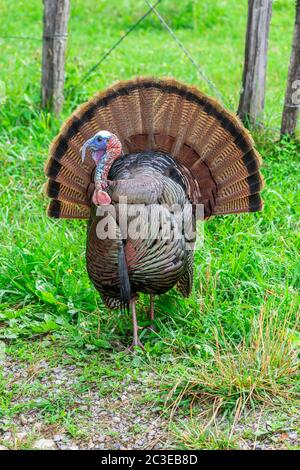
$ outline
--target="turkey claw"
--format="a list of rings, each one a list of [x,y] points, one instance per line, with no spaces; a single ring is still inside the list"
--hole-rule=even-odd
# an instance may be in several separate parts
[[[138,352],[136,350],[137,347],[140,347],[144,352],[145,350],[145,348],[139,339],[135,342],[134,340],[132,343],[128,348],[127,350],[130,352],[134,353]]]
[[[157,331],[157,329],[155,325],[153,324],[152,324],[147,327],[149,331],[150,330],[152,332],[156,333]]]

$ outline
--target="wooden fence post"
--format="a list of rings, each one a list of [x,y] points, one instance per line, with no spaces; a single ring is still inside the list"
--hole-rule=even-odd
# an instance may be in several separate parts
[[[284,106],[283,110],[281,126],[281,136],[285,135],[294,136],[296,127],[300,104],[300,0],[296,0],[296,11],[295,24],[292,47],[287,83]]]
[[[64,87],[64,73],[65,54],[67,39],[67,28],[70,6],[69,0],[43,0],[44,5],[43,30],[42,76],[41,82],[42,92],[42,107],[52,107],[57,116],[62,108],[64,97],[63,93]]]
[[[266,72],[267,61],[268,43],[269,29],[272,11],[272,0],[248,0],[248,16],[246,37],[245,46],[245,53],[243,77],[243,85],[238,108],[238,114],[244,122],[248,121],[252,124],[257,124],[264,108]]]

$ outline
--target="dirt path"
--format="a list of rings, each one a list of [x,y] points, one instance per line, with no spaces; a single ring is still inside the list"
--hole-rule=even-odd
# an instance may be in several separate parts
[[[162,417],[160,411],[145,401],[145,396],[156,392],[150,387],[151,376],[134,378],[128,374],[119,384],[117,375],[112,379],[103,376],[103,382],[111,382],[111,392],[109,392],[110,383],[106,383],[105,387],[83,383],[83,368],[73,365],[50,367],[46,361],[40,361],[34,366],[12,361],[4,367],[4,375],[7,381],[7,394],[11,395],[10,411],[0,420],[0,443],[8,448],[40,447],[47,448],[70,449],[154,449],[170,447],[166,421]],[[20,413],[12,413],[13,407],[16,412],[20,408]]]
[[[133,369],[132,373],[121,374],[120,370],[108,364],[97,374],[97,365],[86,366],[68,358],[67,363],[59,365],[59,357],[53,362],[45,360],[27,361],[7,357],[3,366],[2,409],[0,421],[0,448],[20,449],[27,448],[56,449],[154,449],[191,448],[216,448],[224,444],[222,430],[224,423],[218,429],[214,440],[207,434],[207,442],[192,436],[197,435],[203,426],[200,419],[192,424],[188,417],[176,417],[177,425],[177,435],[169,430],[173,428],[163,414],[163,401],[159,391],[158,377],[152,372]],[[247,417],[235,426],[233,436],[234,446],[243,449],[286,449],[300,445],[299,435],[297,431],[297,416],[278,413],[253,411],[248,413]]]

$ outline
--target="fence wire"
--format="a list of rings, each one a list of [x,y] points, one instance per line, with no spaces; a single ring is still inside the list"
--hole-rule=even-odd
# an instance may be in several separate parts
[[[178,46],[196,69],[199,75],[209,86],[226,107],[233,109],[232,105],[224,96],[213,82],[208,78],[199,65],[176,35],[174,32],[156,8],[163,0],[157,0],[153,5],[147,0],[145,2],[149,8],[115,43],[111,46],[109,50],[105,52],[98,62],[93,65],[83,76],[75,86],[66,91],[67,95],[74,91],[85,82],[86,82],[93,73],[112,53],[134,30],[139,25],[153,12],[157,17],[162,25],[172,37]],[[29,40],[41,42],[47,37],[40,38],[28,36],[12,36],[9,35],[5,36],[0,36],[0,39],[6,39]]]
[[[217,96],[224,105],[232,110],[234,110],[233,104],[229,102],[214,83],[207,76],[196,61],[165,20],[156,8],[163,0],[158,0],[153,4],[148,0],[145,1],[149,8],[103,55],[98,62],[95,63],[83,76],[76,85],[66,90],[66,96],[74,92],[84,83],[88,80],[95,71],[112,53],[135,29],[139,25],[152,13],[156,15],[162,25],[171,36],[177,45],[182,51],[197,71],[198,75],[207,83],[210,88]],[[0,39],[8,39],[29,40],[42,42],[44,38],[40,38],[28,36],[0,36]]]
[[[233,109],[232,105],[224,96],[213,82],[208,78],[199,65],[176,35],[174,32],[154,6],[153,7],[149,1],[145,0],[149,7],[152,7],[154,13],[156,15],[163,26],[171,36],[175,42],[196,69],[201,78],[206,81],[210,88],[212,89],[226,107]]]
[[[0,39],[10,40],[11,39],[26,40],[30,40],[42,42],[43,39],[42,38],[38,38],[29,36],[17,36],[3,35],[5,36],[0,36]]]
[[[73,92],[81,85],[88,80],[93,73],[111,54],[125,39],[145,18],[153,12],[157,17],[162,25],[172,37],[175,42],[195,68],[198,74],[208,85],[218,97],[224,106],[234,110],[233,105],[224,96],[214,83],[209,79],[196,61],[165,20],[156,8],[163,0],[157,0],[154,5],[147,0],[145,2],[149,8],[124,34],[113,44],[109,50],[105,52],[98,62],[93,65],[85,74],[79,82],[74,87],[69,90],[69,92]]]
[[[235,109],[233,105],[221,92],[212,80],[209,79],[198,63],[180,40],[166,21],[156,8],[164,0],[157,0],[153,5],[149,0],[145,0],[145,2],[149,8],[103,55],[98,62],[97,62],[89,69],[87,71],[75,86],[71,87],[66,91],[66,96],[77,90],[79,86],[80,86],[88,80],[93,73],[112,53],[136,28],[139,25],[152,13],[156,15],[161,24],[171,36],[176,44],[182,51],[197,71],[198,75],[207,83],[210,88],[223,104],[226,107],[235,112]],[[17,39],[18,40],[28,40],[42,42],[43,38],[28,36],[2,35],[0,39],[11,40]],[[272,127],[266,126],[261,122],[257,123],[267,130],[278,131],[281,127]]]
[[[108,51],[104,53],[104,54],[97,63],[92,66],[86,73],[79,82],[72,90],[73,91],[76,89],[86,81],[89,77],[110,55],[124,40],[143,20],[147,17],[162,0],[157,0],[155,4],[148,9],[138,20],[138,21],[131,26],[111,47]]]

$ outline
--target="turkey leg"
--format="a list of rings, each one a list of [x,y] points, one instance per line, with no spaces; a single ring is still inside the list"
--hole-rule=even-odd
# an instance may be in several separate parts
[[[155,332],[156,330],[154,323],[154,294],[152,293],[150,293],[150,310],[149,315],[151,323],[149,327],[149,329]]]
[[[140,340],[138,334],[139,327],[138,327],[136,315],[136,301],[137,300],[133,299],[130,304],[132,313],[133,331],[133,341],[130,347],[129,348],[130,351],[134,350],[137,346],[141,347],[143,350],[145,349]]]

